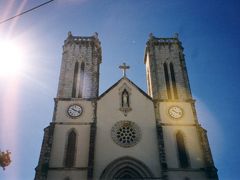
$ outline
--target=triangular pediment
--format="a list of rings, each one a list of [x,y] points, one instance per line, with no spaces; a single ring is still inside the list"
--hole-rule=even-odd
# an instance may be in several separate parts
[[[126,86],[131,87],[131,86],[137,90],[143,95],[149,99],[152,100],[152,98],[139,87],[129,79],[127,77],[123,77],[119,80],[104,92],[100,95],[98,99],[101,99],[103,97],[109,92],[116,87],[121,83],[124,81],[123,85],[122,86],[120,89],[121,91],[121,88],[125,87],[124,86],[125,83]]]

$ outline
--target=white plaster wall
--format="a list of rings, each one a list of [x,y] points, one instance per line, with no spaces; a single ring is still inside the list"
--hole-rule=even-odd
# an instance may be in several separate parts
[[[87,167],[88,165],[88,161],[89,143],[90,129],[90,125],[66,125],[56,124],[55,127],[53,139],[53,142],[49,167],[64,167],[65,150],[67,145],[67,137],[70,130],[74,128],[76,130],[77,136],[77,141],[76,146],[77,150],[75,162],[75,166],[73,167]]]
[[[187,125],[194,124],[195,124],[194,117],[191,105],[189,102],[160,102],[159,105],[159,109],[161,121],[163,123],[167,123],[177,125],[183,125],[189,124]],[[179,106],[183,111],[183,116],[181,118],[177,119],[174,118],[169,115],[168,111],[171,106]]]
[[[108,164],[117,159],[124,156],[130,156],[143,162],[152,172],[156,177],[159,177],[161,171],[159,161],[158,151],[157,144],[156,125],[155,120],[154,109],[152,101],[145,96],[135,87],[130,84],[128,80],[122,78],[121,82],[98,101],[97,110],[97,126],[96,143],[95,150],[94,173],[94,178],[97,179],[99,178],[101,174]],[[134,146],[129,148],[125,148],[118,145],[112,140],[111,135],[111,129],[116,122],[121,120],[127,120],[135,122],[141,128],[142,136],[140,142]],[[130,102],[132,111],[125,117],[121,111],[119,111],[120,105],[120,100],[119,89],[125,82],[131,89]]]
[[[57,103],[56,116],[55,122],[72,123],[86,123],[93,122],[93,103],[90,101],[76,99],[75,101],[72,97],[71,102],[70,100],[68,101],[59,100]],[[68,115],[67,111],[69,106],[75,104],[77,104],[81,106],[83,110],[82,114],[78,117],[76,118],[72,118]]]
[[[194,126],[187,127],[181,126],[164,126],[163,129],[165,148],[166,156],[169,169],[170,168],[179,168],[178,154],[177,149],[176,138],[176,134],[179,130],[180,131],[182,132],[184,136],[184,140],[190,162],[190,167],[193,168],[200,168],[204,167],[203,158],[199,140],[196,127]]]
[[[59,171],[55,170],[51,170],[48,172],[48,176],[47,179],[50,180],[64,180],[64,178],[69,177],[70,179],[71,180],[87,180],[87,170],[82,170],[78,171],[74,170],[65,170]]]
[[[171,168],[178,168],[179,166],[177,151],[176,138],[176,133],[179,131],[183,132],[185,144],[188,154],[190,160],[190,164],[191,168],[200,168],[204,166],[203,153],[201,149],[201,143],[197,132],[196,123],[194,119],[194,115],[193,113],[191,104],[188,102],[160,102],[159,104],[159,108],[161,123],[163,123],[164,124],[163,129],[165,148],[166,155],[168,166]],[[177,106],[181,107],[183,111],[183,115],[181,118],[177,119],[173,118],[169,115],[168,110],[171,106]]]

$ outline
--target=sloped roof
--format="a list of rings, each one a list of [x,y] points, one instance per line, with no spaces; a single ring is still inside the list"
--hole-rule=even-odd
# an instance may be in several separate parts
[[[127,77],[123,77],[119,80],[104,92],[97,98],[100,99],[104,96],[115,87],[123,80],[126,80],[135,87],[139,90],[139,92],[152,101],[152,98],[140,88],[134,83],[129,79]]]

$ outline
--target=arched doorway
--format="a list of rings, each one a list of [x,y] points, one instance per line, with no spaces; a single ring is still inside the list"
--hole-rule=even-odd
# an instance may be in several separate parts
[[[139,179],[149,179],[153,177],[153,175],[147,166],[143,163],[138,160],[135,159],[127,156],[128,157],[123,157],[115,160],[108,165],[104,170],[101,175],[100,179],[103,180],[114,180]]]

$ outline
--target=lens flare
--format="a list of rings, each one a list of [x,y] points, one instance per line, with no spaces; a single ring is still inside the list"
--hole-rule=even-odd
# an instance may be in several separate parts
[[[22,71],[24,67],[24,54],[22,46],[16,41],[10,40],[2,40],[4,41],[0,41],[0,77],[7,76],[7,77],[11,76],[15,76],[19,75]]]

